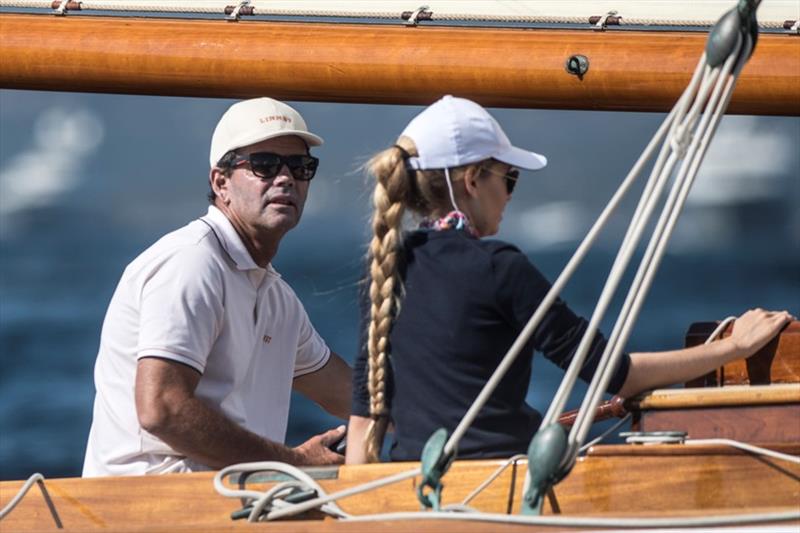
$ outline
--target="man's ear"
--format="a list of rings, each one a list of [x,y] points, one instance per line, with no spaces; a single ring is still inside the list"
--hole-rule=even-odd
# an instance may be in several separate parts
[[[466,168],[464,174],[464,181],[466,193],[470,197],[476,197],[478,194],[478,182],[481,177],[481,168],[477,165],[473,165]]]
[[[228,185],[230,180],[230,176],[225,174],[223,171],[217,168],[211,168],[209,176],[210,186],[217,198],[224,204],[229,203],[228,190]]]

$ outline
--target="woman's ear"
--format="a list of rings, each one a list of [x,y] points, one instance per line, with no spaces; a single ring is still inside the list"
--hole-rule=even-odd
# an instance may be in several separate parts
[[[478,194],[478,183],[481,177],[482,171],[480,165],[471,165],[465,169],[464,177],[464,181],[466,192],[469,197],[476,197]]]
[[[227,192],[230,176],[218,168],[211,168],[209,176],[210,186],[217,198],[224,204],[228,204],[230,200],[229,200]]]

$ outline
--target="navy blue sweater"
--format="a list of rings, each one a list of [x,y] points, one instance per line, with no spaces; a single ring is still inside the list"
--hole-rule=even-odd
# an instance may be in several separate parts
[[[387,382],[387,401],[395,431],[390,456],[392,460],[418,460],[425,443],[434,430],[443,427],[452,432],[550,288],[550,284],[517,248],[501,241],[474,239],[461,230],[421,231],[406,234],[401,271],[404,295],[390,335],[390,365]],[[508,456],[526,452],[530,440],[541,422],[541,415],[525,402],[531,375],[532,356],[536,349],[563,369],[568,366],[589,323],[574,314],[563,301],[557,300],[461,441],[457,455],[463,458]],[[368,301],[364,296],[362,305],[361,350],[355,364],[352,414],[369,417],[369,395],[367,385],[366,327],[368,323]],[[590,380],[606,345],[605,339],[598,333],[580,375],[583,380]],[[630,360],[626,353],[619,365],[609,387],[610,392],[618,391],[627,376]]]

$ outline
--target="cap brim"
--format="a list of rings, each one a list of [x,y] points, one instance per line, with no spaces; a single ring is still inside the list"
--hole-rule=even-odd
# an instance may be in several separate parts
[[[539,154],[512,146],[507,150],[499,154],[494,155],[493,158],[497,160],[515,167],[527,170],[539,170],[543,168],[547,165],[547,158],[543,155]]]

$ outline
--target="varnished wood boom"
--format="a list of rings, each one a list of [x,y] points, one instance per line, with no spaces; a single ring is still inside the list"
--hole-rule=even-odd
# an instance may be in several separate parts
[[[381,25],[213,21],[2,14],[0,18],[0,87],[17,89],[240,98],[265,95],[292,100],[409,104],[428,104],[447,92],[470,98],[488,106],[608,110],[665,111],[672,107],[688,82],[707,40],[704,33],[655,32],[607,32],[486,28],[400,27]],[[761,35],[754,55],[744,69],[729,109],[734,114],[800,115],[800,39],[787,35]],[[582,54],[589,59],[589,70],[581,79],[566,72],[565,65],[572,54]]]

